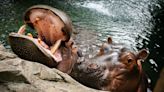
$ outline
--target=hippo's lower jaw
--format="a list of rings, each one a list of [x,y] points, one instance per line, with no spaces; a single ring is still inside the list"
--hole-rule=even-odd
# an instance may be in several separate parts
[[[23,40],[24,44],[27,44],[25,45],[27,46],[21,47],[25,49],[21,51],[24,52],[22,51],[26,50],[26,47],[30,47],[30,43],[32,45],[32,41],[35,45],[36,47],[37,45],[37,48],[41,49],[44,54],[46,53],[50,55],[54,60],[54,62],[58,62],[62,61],[62,57],[61,52],[59,49],[55,51],[56,52],[52,54],[50,49],[47,49],[50,48],[49,46],[44,43],[44,42],[30,36],[22,35],[24,34],[14,33],[10,33],[9,36],[9,40],[11,44],[13,40],[14,41],[13,39],[15,38],[15,41],[17,37],[18,41],[20,40],[21,42],[21,39],[25,39]],[[12,43],[11,46],[12,47],[13,47]],[[17,46],[19,45],[18,43]],[[45,46],[47,47],[46,49]],[[33,49],[32,47],[30,48]]]
[[[15,54],[16,54],[21,58],[23,59],[32,61],[41,63],[49,67],[57,68],[57,69],[61,70],[61,71],[66,73],[70,73],[74,64],[77,60],[78,56],[76,52],[76,48],[72,48],[60,46],[60,47],[53,55],[52,52],[48,49],[44,48],[38,41],[37,39],[24,35],[16,33],[10,33],[9,36],[9,41],[11,48]]]
[[[16,33],[10,33],[9,36],[9,43],[13,52],[19,56],[21,58],[27,60],[41,63],[48,66],[49,67],[55,67],[57,64],[57,62],[55,62],[52,54],[49,54],[49,52],[39,44],[38,43],[35,39],[28,36]]]
[[[43,41],[39,38],[38,39],[34,38],[33,37],[31,33],[28,33],[26,37],[24,34],[25,34],[26,25],[22,25],[19,29],[17,33],[13,33],[9,34],[9,35],[11,39],[11,36],[23,37],[34,42],[36,44],[38,45],[36,46],[40,46],[41,49],[45,50],[45,52],[49,54],[53,57],[56,62],[58,62],[62,61],[61,50],[60,52],[59,48],[61,44],[61,40],[58,40],[50,49],[50,46],[49,46]]]

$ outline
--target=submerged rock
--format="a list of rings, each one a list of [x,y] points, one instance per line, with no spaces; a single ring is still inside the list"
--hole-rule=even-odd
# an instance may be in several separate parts
[[[64,73],[63,73],[58,70],[54,68],[48,68],[47,66],[34,62],[32,62],[18,58],[15,54],[12,53],[7,51],[1,44],[0,46],[0,86],[1,92],[105,92],[103,91],[97,90],[86,87],[77,82],[68,75]]]

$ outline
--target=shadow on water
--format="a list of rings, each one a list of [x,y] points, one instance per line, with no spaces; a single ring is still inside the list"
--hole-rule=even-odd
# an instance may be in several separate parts
[[[149,50],[150,54],[146,62],[143,63],[144,70],[145,70],[151,80],[151,88],[152,90],[159,75],[159,73],[163,66],[164,56],[164,50],[162,42],[164,39],[164,29],[163,25],[164,21],[164,0],[153,1],[155,0],[98,0],[44,0],[1,0],[0,3],[0,40],[8,49],[9,47],[6,40],[8,33],[12,32],[16,32],[23,23],[22,16],[25,10],[29,7],[33,5],[40,4],[44,4],[52,6],[64,11],[70,16],[75,26],[79,26],[90,31],[94,31],[98,33],[98,41],[105,41],[108,36],[112,36],[113,40],[117,42],[121,42],[126,43],[127,47],[131,48],[136,51],[145,48]],[[30,30],[32,29],[27,29]]]

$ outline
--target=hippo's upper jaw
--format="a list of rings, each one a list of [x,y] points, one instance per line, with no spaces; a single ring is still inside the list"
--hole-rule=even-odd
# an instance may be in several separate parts
[[[75,65],[75,66],[71,75],[73,77],[83,84],[91,87],[103,90],[105,90],[113,92],[146,92],[146,88],[145,87],[141,88],[139,88],[141,84],[145,85],[144,81],[140,81],[144,78],[141,78],[144,76],[142,68],[141,61],[142,60],[146,59],[147,55],[148,55],[147,50],[142,50],[137,53],[134,53],[126,49],[122,46],[118,46],[118,44],[113,44],[111,38],[108,38],[108,42],[102,45],[102,46],[99,53],[98,52],[97,56],[91,59],[86,59],[86,60]],[[140,91],[137,90],[139,89]]]

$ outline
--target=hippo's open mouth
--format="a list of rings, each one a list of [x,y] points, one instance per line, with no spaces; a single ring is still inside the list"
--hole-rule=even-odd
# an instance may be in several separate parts
[[[25,32],[26,25],[22,25],[18,31],[18,33],[11,33],[10,36],[20,37],[30,40],[34,42],[36,46],[40,47],[40,49],[42,49],[44,53],[48,53],[49,54],[53,57],[56,62],[58,62],[62,61],[61,50],[60,52],[59,48],[61,44],[61,40],[57,40],[56,43],[51,47],[47,45],[49,44],[47,44],[39,38],[33,38],[32,34],[28,33],[31,35],[25,35],[24,36]]]
[[[47,45],[47,44],[42,41],[42,43],[37,40],[39,39],[33,38],[35,43],[39,45],[37,46],[39,46],[44,50],[50,55],[53,57],[54,61],[58,62],[62,61],[62,57],[61,52],[59,48],[61,44],[55,43],[52,49],[50,49],[51,47]],[[42,44],[43,42],[44,44],[45,45]],[[46,45],[46,49],[45,47]],[[53,52],[52,50],[53,48]]]
[[[62,61],[62,57],[61,52],[59,46],[61,44],[57,45],[57,47],[54,53],[52,53],[50,49],[48,49],[41,45],[38,41],[38,39],[30,37],[29,36],[16,33],[10,33],[9,36],[9,41],[11,48],[15,54],[17,54],[20,58],[36,62],[39,62],[46,65],[50,67],[54,67],[58,64],[57,63]]]

